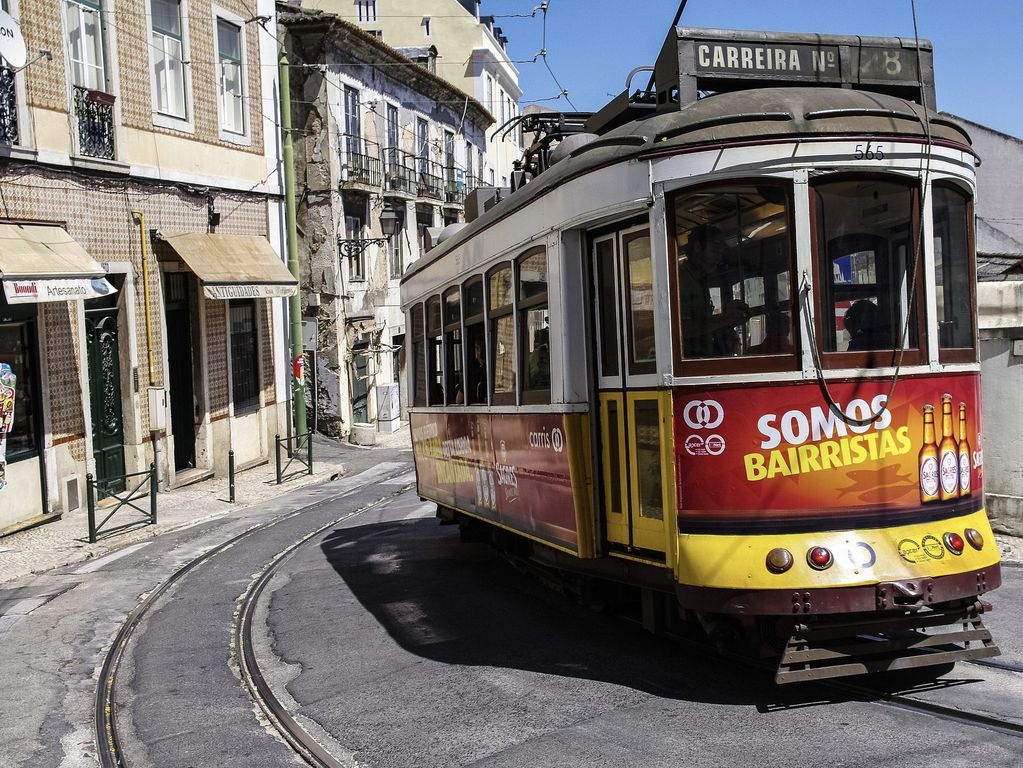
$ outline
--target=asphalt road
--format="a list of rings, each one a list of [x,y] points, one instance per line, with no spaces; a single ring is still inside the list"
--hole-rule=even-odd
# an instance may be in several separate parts
[[[135,634],[118,679],[117,712],[129,767],[288,766],[301,764],[259,716],[237,678],[230,638],[237,598],[274,555],[311,531],[340,519],[287,558],[263,595],[256,618],[256,657],[277,693],[345,764],[385,768],[448,766],[1018,766],[1023,739],[813,688],[777,688],[767,677],[688,654],[671,640],[649,636],[635,625],[589,611],[521,574],[485,545],[460,543],[457,528],[437,524],[431,507],[403,489],[412,479],[408,452],[372,453],[343,480],[297,492],[272,504],[160,538],[115,560],[59,570],[14,584],[0,594],[0,606],[22,606],[0,620],[0,674],[6,685],[0,704],[0,765],[63,768],[96,765],[92,728],[94,677],[110,639],[138,599],[196,556],[252,527],[308,506],[305,512],[240,541],[192,571],[160,599]],[[1023,674],[960,665],[943,683],[918,695],[1023,718]],[[989,623],[1009,659],[1023,664],[1023,568],[1007,568]]]

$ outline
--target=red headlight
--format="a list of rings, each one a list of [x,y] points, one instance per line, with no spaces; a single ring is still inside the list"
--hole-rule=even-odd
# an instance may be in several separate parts
[[[984,544],[983,536],[976,529],[970,528],[965,529],[965,535],[966,539],[973,548],[979,551],[983,548]]]
[[[831,552],[827,549],[823,547],[814,547],[809,550],[807,554],[807,561],[810,566],[817,570],[824,570],[831,566],[833,562],[833,557]]]
[[[793,558],[791,554],[787,549],[781,548],[774,548],[768,554],[766,560],[766,567],[772,572],[778,574],[782,573],[790,569],[793,563]]]
[[[948,532],[943,535],[943,541],[946,547],[955,555],[961,555],[964,548],[965,543],[963,539],[959,534],[952,532]]]

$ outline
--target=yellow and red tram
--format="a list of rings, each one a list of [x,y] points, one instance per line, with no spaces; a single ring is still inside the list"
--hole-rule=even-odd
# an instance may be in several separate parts
[[[514,188],[467,225],[453,225],[403,279],[412,436],[419,495],[438,503],[440,514],[504,531],[534,558],[557,568],[635,585],[646,595],[669,595],[684,616],[700,621],[714,638],[744,637],[780,653],[779,682],[941,664],[999,653],[981,620],[983,594],[1000,584],[999,556],[984,508],[972,207],[977,159],[964,128],[934,111],[930,44],[888,39],[673,28],[657,62],[650,91],[623,95],[595,115],[529,116],[536,138]]]

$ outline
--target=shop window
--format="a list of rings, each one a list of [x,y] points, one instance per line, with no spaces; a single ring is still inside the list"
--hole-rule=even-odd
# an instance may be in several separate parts
[[[425,366],[425,332],[424,307],[421,303],[412,307],[412,343],[411,347],[412,363],[412,382],[413,406],[425,406],[427,402],[427,380]]]
[[[907,184],[870,177],[819,183],[814,187],[819,301],[818,346],[823,352],[857,354],[859,359],[834,358],[830,365],[884,366],[896,364],[897,350],[905,346],[915,354],[904,353],[903,363],[919,362],[920,302],[912,269],[922,270],[922,260],[917,256],[915,188]]]
[[[482,278],[476,277],[467,282],[463,290],[463,305],[467,360],[466,377],[466,403],[472,405],[486,404],[488,400],[486,369],[486,350],[484,288]]]
[[[513,297],[512,270],[510,264],[499,266],[488,275],[488,312],[491,346],[490,369],[494,404],[515,404],[515,393],[516,381],[515,366],[516,362]]]
[[[972,211],[969,198],[952,185],[935,185],[933,190],[934,250],[940,358],[945,362],[975,360],[973,296],[974,274],[971,229]],[[951,350],[962,350],[958,354]]]
[[[701,188],[676,195],[671,206],[674,244],[677,254],[679,332],[683,359],[687,361],[717,359],[716,370],[729,367],[728,359],[762,356],[785,356],[773,361],[762,361],[757,368],[778,369],[795,367],[797,312],[793,287],[793,251],[789,226],[791,206],[787,187],[774,183],[740,183]],[[735,362],[730,365],[748,370],[749,364]]]
[[[433,296],[426,303],[427,324],[426,329],[427,339],[426,344],[429,388],[428,393],[428,405],[445,405],[444,376],[444,362],[441,300],[439,296]]]
[[[7,307],[0,292],[0,368],[4,364],[8,365],[15,378],[13,401],[0,393],[0,441],[5,442],[6,462],[10,463],[39,455],[40,421],[38,396],[37,363],[35,353],[36,335],[34,306],[29,310],[19,307]],[[4,382],[0,381],[0,387],[5,387]],[[9,378],[5,386],[10,387]]]
[[[446,292],[444,296],[443,308],[445,363],[446,378],[445,387],[449,403],[460,405],[465,402],[465,385],[463,369],[460,300],[459,289],[455,288]]]
[[[519,344],[523,357],[521,368],[523,375],[523,402],[544,403],[550,402],[551,382],[550,336],[547,283],[548,264],[546,250],[542,247],[529,251],[518,260],[518,284]]]
[[[229,304],[232,395],[235,415],[253,412],[259,408],[259,376],[257,327],[256,322],[256,300],[231,300]]]

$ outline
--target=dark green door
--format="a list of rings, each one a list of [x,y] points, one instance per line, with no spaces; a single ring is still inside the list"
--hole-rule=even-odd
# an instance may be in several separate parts
[[[91,411],[93,450],[95,462],[97,483],[125,475],[123,418],[122,409],[118,336],[118,308],[109,306],[91,307],[87,301],[85,315],[91,398]],[[106,484],[105,489],[114,492],[122,491],[124,486],[123,481],[113,484]],[[99,496],[108,496],[101,484]],[[107,303],[104,299],[96,301]]]

